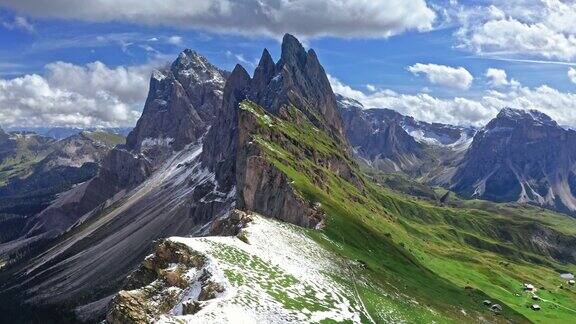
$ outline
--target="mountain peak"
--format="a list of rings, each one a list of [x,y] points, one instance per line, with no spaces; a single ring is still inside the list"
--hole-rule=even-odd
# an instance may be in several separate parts
[[[181,150],[186,145],[200,138],[206,129],[211,123],[216,111],[220,107],[225,80],[227,73],[220,70],[195,51],[190,49],[186,49],[180,53],[178,57],[169,68],[154,71],[151,78],[149,94],[141,116],[136,126],[127,137],[127,148],[134,150],[146,150],[157,156],[163,155],[154,153],[159,150],[168,154],[172,149]]]
[[[279,64],[281,66],[285,64],[297,64],[301,66],[305,65],[307,53],[303,46],[298,40],[297,38],[289,34],[285,34],[283,38],[282,44],[282,48],[281,57]]]
[[[271,55],[267,49],[265,48],[262,53],[261,58],[255,72],[255,76],[257,74],[259,70],[274,70],[274,68],[275,64]]]
[[[224,84],[225,82],[224,73],[211,63],[203,56],[191,49],[186,49],[181,52],[176,60],[172,63],[171,68],[172,73],[177,77],[191,79],[201,83],[217,83]]]
[[[242,65],[238,64],[236,64],[231,74],[230,75],[228,82],[230,82],[236,78],[240,78],[244,80],[250,80],[250,77],[248,73]]]
[[[495,119],[500,120],[512,121],[516,123],[525,122],[544,125],[554,126],[558,125],[553,119],[544,113],[540,111],[536,110],[527,110],[504,107],[498,114]]]
[[[274,66],[272,59],[267,50],[263,52],[262,57],[250,86],[249,95],[250,99],[272,113],[278,114],[283,107],[292,105],[300,109],[317,127],[325,127],[329,132],[337,137],[343,138],[343,133],[341,121],[337,111],[336,99],[325,72],[314,51],[306,51],[300,42],[293,35],[287,34],[283,38],[281,58]]]
[[[192,63],[207,63],[207,61],[204,57],[194,50],[190,49],[185,49],[180,53],[178,57],[173,64],[177,64],[188,65]]]

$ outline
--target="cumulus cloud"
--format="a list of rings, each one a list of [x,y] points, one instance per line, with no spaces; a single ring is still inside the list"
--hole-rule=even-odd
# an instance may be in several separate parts
[[[110,68],[100,62],[94,62],[82,66],[61,62],[47,64],[45,76],[32,74],[12,79],[0,79],[0,119],[5,126],[44,126],[48,125],[69,126],[122,126],[133,125],[139,116],[147,91],[149,76],[152,66],[148,65],[133,67],[122,67]]]
[[[40,17],[75,19],[93,22],[102,22],[115,21],[206,29],[211,31],[255,35],[277,36],[287,32],[306,37],[328,36],[351,37],[386,37],[408,30],[430,30],[436,17],[435,13],[424,0],[301,0],[297,1],[275,0],[152,0],[148,1],[130,0],[109,1],[105,0],[82,1],[56,0],[47,1],[27,0],[0,0],[0,6],[4,6],[24,14]]]
[[[563,2],[556,0],[526,1],[511,1],[493,0],[494,4],[487,7],[463,7],[458,11],[457,15],[462,25],[457,34],[459,38],[461,47],[467,48],[480,54],[494,54],[502,56],[526,55],[532,57],[565,61],[570,61],[576,58],[576,1]]]
[[[505,107],[511,107],[521,109],[537,109],[547,114],[563,125],[576,126],[576,94],[563,92],[546,85],[534,88],[526,87],[519,84],[515,87],[508,87],[505,91],[487,90],[478,98],[455,97],[451,98],[439,98],[426,93],[410,94],[403,94],[388,90],[382,90],[367,94],[344,84],[334,77],[329,77],[330,81],[334,91],[343,95],[360,101],[366,108],[389,108],[423,121],[445,123],[449,124],[483,126],[491,119],[495,117],[499,110]]]
[[[463,90],[469,89],[473,80],[473,76],[465,68],[461,67],[454,68],[449,66],[433,64],[426,64],[418,63],[408,67],[409,71],[416,75],[420,74],[424,74],[431,83]]]
[[[571,67],[570,67],[568,71],[568,76],[570,80],[572,83],[576,83],[576,69],[575,69]]]
[[[487,68],[485,75],[488,79],[488,82],[490,86],[498,88],[498,87],[511,86],[516,87],[520,85],[518,81],[511,79],[509,81],[506,71],[501,69],[491,68]]]

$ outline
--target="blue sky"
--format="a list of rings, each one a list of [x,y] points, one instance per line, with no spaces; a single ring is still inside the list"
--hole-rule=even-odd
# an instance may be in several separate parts
[[[217,66],[230,70],[237,62],[252,70],[265,46],[277,59],[279,52],[279,40],[283,32],[296,33],[307,47],[314,48],[332,79],[335,91],[354,97],[368,106],[392,108],[420,119],[450,123],[482,125],[506,105],[543,110],[563,124],[576,125],[575,83],[571,81],[569,71],[576,58],[576,42],[569,39],[575,36],[563,19],[576,18],[576,6],[573,1],[546,0],[482,1],[432,1],[416,0],[396,1],[345,1],[343,5],[358,11],[354,19],[366,20],[366,27],[344,17],[336,21],[323,21],[322,13],[318,13],[318,23],[308,23],[313,12],[299,30],[258,15],[223,24],[221,16],[198,23],[195,8],[181,18],[178,11],[130,11],[131,0],[119,0],[116,9],[124,12],[115,13],[102,1],[95,1],[91,13],[82,8],[57,7],[68,5],[66,1],[55,0],[53,4],[34,5],[34,1],[0,0],[0,112],[1,124],[12,126],[41,124],[86,126],[93,124],[113,126],[134,124],[147,90],[141,79],[151,68],[173,60],[183,48],[194,48]],[[103,63],[106,74],[114,78],[115,73],[138,74],[120,85],[126,88],[123,94],[104,87],[115,100],[91,98],[89,90],[66,85],[51,74],[72,73],[72,68],[84,69],[78,83],[100,70],[86,67],[96,61]],[[22,96],[33,96],[43,92],[39,99],[57,96],[50,108],[22,104]],[[302,7],[310,12],[318,6],[332,6],[329,0],[301,0]],[[63,96],[70,100],[76,93],[83,96],[81,102],[90,102],[85,109],[77,102],[68,102],[62,107],[57,106]],[[506,77],[499,84],[486,74],[489,68],[505,71]],[[387,14],[389,2],[408,7],[399,13]],[[282,13],[297,9],[270,4],[271,8]],[[172,0],[180,5],[194,6],[201,2]],[[71,63],[63,71],[55,62]],[[548,26],[549,30],[536,29],[539,23]],[[221,3],[227,0],[210,0],[203,3]],[[40,89],[35,92],[26,82],[32,83]],[[97,109],[117,111],[108,115]],[[79,118],[67,118],[66,114],[77,114]],[[92,81],[95,88],[102,83]],[[256,6],[245,0],[246,6]],[[131,94],[140,90],[143,95]]]

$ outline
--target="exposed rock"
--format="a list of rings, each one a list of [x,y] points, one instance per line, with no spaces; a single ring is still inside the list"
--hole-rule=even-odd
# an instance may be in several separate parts
[[[278,114],[282,106],[293,105],[299,109],[318,127],[325,130],[336,138],[345,142],[342,122],[339,115],[336,100],[326,74],[317,57],[315,52],[311,49],[307,52],[297,39],[293,35],[285,34],[282,44],[281,58],[276,64],[272,73],[272,60],[267,50],[264,51],[253,81],[250,92],[250,99],[274,114]]]
[[[191,300],[183,302],[182,307],[183,305],[183,310],[182,315],[190,315],[195,314],[202,308],[200,302],[195,300]]]
[[[182,306],[181,311],[182,315],[197,313],[201,306],[200,302],[215,298],[224,291],[223,285],[211,279],[211,273],[206,268],[206,256],[193,251],[184,244],[168,240],[164,240],[157,245],[153,254],[147,257],[140,267],[129,277],[125,286],[113,299],[106,317],[106,323],[149,323],[173,309],[179,302]],[[200,290],[197,296],[187,297],[186,293],[194,283],[199,284]]]
[[[197,300],[204,301],[216,298],[218,295],[224,291],[224,288],[220,283],[212,281],[206,278],[201,278],[201,279],[203,283],[200,294]]]
[[[227,236],[234,236],[239,234],[240,230],[253,220],[247,213],[239,210],[235,209],[226,216],[226,217],[215,219],[212,223],[210,231],[210,235]]]
[[[490,306],[490,308],[494,313],[499,314],[502,312],[502,306],[499,304],[494,304]]]
[[[287,35],[283,38],[281,59],[275,65],[267,49],[263,51],[262,57],[252,80],[243,67],[237,65],[226,83],[222,108],[204,143],[203,162],[210,170],[215,172],[217,181],[222,191],[230,191],[236,184],[237,202],[238,208],[254,210],[268,216],[309,227],[315,227],[322,219],[323,215],[317,208],[303,198],[290,186],[288,178],[260,155],[258,148],[250,145],[254,122],[253,117],[239,110],[239,103],[248,99],[263,107],[266,111],[280,118],[289,119],[297,125],[300,121],[296,118],[302,118],[328,133],[345,149],[347,145],[335,98],[326,75],[313,50],[306,52],[301,44],[291,35]],[[323,162],[339,174],[351,177],[351,171],[336,159]],[[287,107],[295,107],[301,115],[292,116]]]
[[[134,154],[122,148],[115,148],[106,156],[102,163],[102,169],[100,172],[100,176],[104,182],[116,184],[120,188],[126,189],[128,190],[142,183],[152,172],[152,165],[143,156]]]

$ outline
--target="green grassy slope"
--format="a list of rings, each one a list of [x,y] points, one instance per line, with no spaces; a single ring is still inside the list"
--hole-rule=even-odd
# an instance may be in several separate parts
[[[37,163],[47,156],[52,150],[50,146],[52,141],[39,136],[22,135],[20,136],[16,136],[13,143],[4,142],[5,148],[0,147],[0,156],[4,156],[0,160],[0,186],[5,185],[10,178],[18,176],[23,176],[30,172],[33,165]]]
[[[411,322],[467,322],[480,320],[550,323],[571,323],[576,315],[576,289],[565,284],[559,276],[559,272],[576,271],[576,265],[562,263],[557,255],[530,241],[531,234],[540,231],[551,232],[562,240],[570,240],[576,228],[576,221],[556,215],[549,220],[527,215],[522,216],[497,210],[482,211],[480,206],[444,207],[378,186],[361,173],[357,165],[332,138],[313,126],[294,108],[287,109],[299,125],[267,114],[259,107],[249,102],[243,102],[240,109],[253,115],[259,126],[252,139],[262,147],[267,159],[292,180],[292,186],[309,200],[320,204],[327,216],[326,229],[314,232],[316,240],[348,259],[358,260],[356,288],[375,321],[386,321],[386,312],[396,312]],[[332,170],[315,162],[336,158],[345,161],[353,169],[354,179],[344,179]],[[538,295],[544,300],[533,302],[531,296],[520,289],[526,281],[539,288]],[[503,305],[504,309],[501,315],[494,315],[482,302],[486,298]],[[534,302],[543,306],[541,311],[533,311],[528,307]]]
[[[83,131],[82,135],[93,140],[94,141],[102,144],[108,146],[113,147],[120,144],[125,144],[126,138],[119,134],[115,134],[102,131]]]

